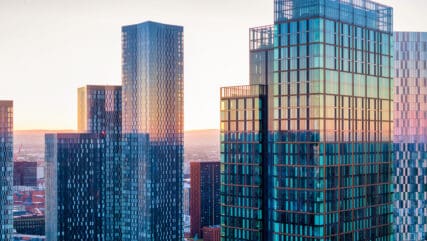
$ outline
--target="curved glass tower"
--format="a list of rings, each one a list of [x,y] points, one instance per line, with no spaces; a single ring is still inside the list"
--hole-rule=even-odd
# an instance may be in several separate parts
[[[426,216],[427,212],[427,154],[427,103],[427,33],[413,32],[396,32],[395,37],[395,101],[394,118],[395,122],[394,137],[395,156],[394,165],[394,175],[393,180],[395,188],[394,201],[395,226],[396,240],[401,241],[427,240],[427,220]]]
[[[122,83],[123,117],[122,126],[123,132],[122,163],[122,203],[123,207],[122,216],[122,224],[123,240],[160,241],[183,240],[183,232],[182,190],[183,140],[183,28],[179,26],[168,25],[152,22],[146,22],[139,24],[122,27]]]

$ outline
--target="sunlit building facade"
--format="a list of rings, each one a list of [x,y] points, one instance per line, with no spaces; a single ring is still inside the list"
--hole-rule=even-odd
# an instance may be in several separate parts
[[[255,197],[266,200],[259,206],[261,210],[257,216],[249,211],[245,211],[241,205],[222,213],[222,240],[314,241],[323,240],[392,240],[392,180],[391,176],[393,121],[393,55],[392,8],[366,0],[347,1],[343,0],[276,0],[275,5],[273,77],[267,80],[267,110],[263,117],[267,118],[268,125],[263,131],[267,133],[260,144],[268,154],[261,162],[266,163],[263,169],[262,182],[250,187],[260,187],[258,192],[250,192]],[[237,164],[244,146],[232,149],[233,145],[228,145],[227,135],[234,120],[225,120],[222,126],[221,175],[227,176],[229,162]],[[235,229],[229,229],[228,213],[251,217],[253,222],[260,216],[267,221],[258,226],[241,219],[235,219]],[[239,173],[241,164],[233,170],[236,176],[233,180],[248,177]],[[235,183],[224,178],[220,186],[224,189]],[[236,139],[245,133],[238,128],[240,119],[236,119]],[[245,193],[235,189],[235,197],[242,201]],[[224,207],[232,206],[234,200],[226,199],[221,202]],[[234,98],[242,98],[238,92],[233,92]],[[253,77],[255,70],[251,70],[251,84]],[[250,69],[258,66],[251,63]],[[258,38],[252,36],[251,43]],[[224,104],[226,110],[231,107]],[[254,206],[251,211],[257,210]]]
[[[273,99],[271,109],[273,115],[270,127],[272,151],[270,157],[272,177],[272,192],[270,198],[272,211],[270,222],[271,240],[390,240],[392,232],[392,198],[391,169],[392,157],[393,55],[392,8],[366,0],[350,1],[314,0],[310,1],[294,0],[275,0],[275,71],[269,97]]]
[[[13,182],[13,101],[8,101],[0,100],[0,239],[6,241],[11,241],[13,232],[13,217],[12,213],[13,207],[13,194],[12,190]]]
[[[427,123],[427,50],[427,33],[413,32],[395,32],[395,80],[394,119],[395,123],[394,134],[394,145],[395,149],[394,172],[393,180],[394,184],[394,216],[396,239],[398,241],[406,241],[427,240],[427,234]]]
[[[183,180],[183,95],[184,88],[183,75],[183,27],[150,22],[122,27],[122,88],[123,108],[122,189],[123,193],[122,198],[123,209],[122,216],[122,224],[123,240],[166,241],[183,239],[183,206],[182,202]]]

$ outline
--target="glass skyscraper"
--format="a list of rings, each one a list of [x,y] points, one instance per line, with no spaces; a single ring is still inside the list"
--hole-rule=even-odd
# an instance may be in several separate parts
[[[267,110],[263,117],[267,119],[266,138],[261,139],[262,153],[267,152],[268,158],[262,158],[262,183],[252,183],[251,188],[259,187],[259,191],[248,192],[243,189],[235,189],[233,198],[243,203],[222,214],[223,221],[222,240],[271,240],[275,241],[324,240],[392,240],[392,196],[391,173],[393,117],[393,55],[392,8],[367,0],[276,0],[275,5],[273,77],[267,80]],[[225,120],[221,125],[223,190],[230,186],[243,187],[242,183],[234,183],[234,180],[248,178],[240,162],[242,150],[247,150],[248,146],[244,145],[239,148],[226,139],[234,120]],[[238,128],[248,120],[237,119],[235,138],[242,138],[245,133]],[[233,204],[225,189],[221,205],[226,209]],[[258,220],[260,215],[267,221],[257,225],[251,224],[248,220]],[[236,166],[232,170],[234,177],[228,173],[229,159]],[[243,98],[236,90],[232,95],[236,98]],[[230,214],[240,218],[228,221]],[[247,205],[259,205],[245,211]],[[235,106],[238,118],[243,115]],[[261,199],[265,201],[260,204],[256,203]],[[251,63],[251,68],[258,66]]]
[[[123,240],[166,241],[183,239],[182,200],[183,179],[182,175],[183,155],[183,90],[184,85],[183,74],[183,27],[150,22],[122,27],[122,86],[123,108],[122,189],[123,193],[122,198],[123,211],[122,216],[122,224]]]
[[[121,86],[96,86],[90,85],[78,89],[78,128],[80,133],[74,133],[46,134],[47,193],[46,204],[46,237],[48,241],[64,240],[121,240],[121,126]]]
[[[13,207],[13,194],[12,190],[13,182],[13,101],[8,101],[0,100],[0,239],[6,241],[11,241],[13,232],[13,217],[12,213]]]
[[[244,240],[267,240],[264,231],[267,224],[267,184],[267,151],[267,85],[249,85],[247,86],[222,87],[221,92],[221,171],[221,237],[221,241]]]
[[[394,199],[395,231],[397,241],[406,241],[427,240],[427,234],[427,124],[427,37],[427,33],[413,32],[397,32],[395,35],[395,80],[394,119],[395,123],[394,134],[394,145],[395,149],[394,172],[393,180],[395,189]]]

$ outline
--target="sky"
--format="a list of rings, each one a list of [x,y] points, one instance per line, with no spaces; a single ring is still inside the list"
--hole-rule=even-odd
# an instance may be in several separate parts
[[[208,129],[219,129],[219,87],[247,84],[249,75],[248,30],[251,27],[273,24],[273,0],[32,0],[0,0],[0,99],[14,99],[14,130],[35,129],[77,129],[77,88],[89,84],[121,84],[121,26],[138,23],[149,20],[184,26],[185,124],[185,130]],[[427,31],[427,0],[378,0],[378,2],[394,7],[394,26],[396,31]]]

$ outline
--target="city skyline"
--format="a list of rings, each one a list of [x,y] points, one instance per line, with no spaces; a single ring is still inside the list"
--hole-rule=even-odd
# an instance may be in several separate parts
[[[140,2],[128,0],[123,4],[117,4],[112,1],[103,1],[101,5],[96,2],[71,1],[55,2],[47,0],[33,1],[11,1],[5,0],[0,2],[0,30],[9,34],[0,40],[0,67],[0,79],[7,82],[0,93],[1,99],[13,99],[15,103],[15,130],[36,129],[77,129],[77,106],[75,89],[88,84],[113,85],[120,84],[120,26],[132,23],[149,20],[179,24],[186,28],[185,54],[185,114],[185,130],[210,129],[219,129],[218,110],[219,87],[224,86],[246,84],[249,77],[247,45],[242,43],[246,42],[249,28],[271,23],[273,16],[273,1],[252,0],[248,1],[237,0],[232,2],[196,2],[192,0],[186,0],[177,5],[169,1],[148,1]],[[395,30],[404,31],[420,31],[425,30],[422,11],[427,5],[426,1],[416,0],[407,1],[399,0],[378,0],[376,2],[394,7]],[[49,101],[51,97],[55,97],[57,101]]]

